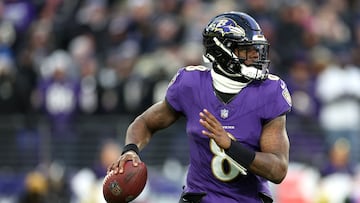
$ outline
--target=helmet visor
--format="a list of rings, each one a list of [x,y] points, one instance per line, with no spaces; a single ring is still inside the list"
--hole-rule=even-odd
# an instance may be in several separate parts
[[[259,69],[267,68],[270,61],[269,58],[269,45],[264,43],[258,43],[256,44],[252,44],[237,46],[233,49],[236,55],[244,64],[254,66]]]

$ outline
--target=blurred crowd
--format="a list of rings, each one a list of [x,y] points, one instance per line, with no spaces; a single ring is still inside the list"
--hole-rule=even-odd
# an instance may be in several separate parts
[[[183,66],[203,64],[202,55],[202,30],[210,18],[224,11],[234,10],[247,12],[258,21],[271,45],[271,63],[270,72],[278,75],[287,82],[293,101],[293,109],[287,121],[291,127],[290,141],[301,142],[307,126],[316,126],[316,136],[320,136],[326,155],[317,169],[321,177],[340,172],[353,177],[360,176],[356,166],[360,161],[360,88],[360,1],[353,0],[151,0],[2,0],[0,3],[0,115],[21,114],[30,117],[37,115],[46,115],[50,123],[55,158],[58,156],[65,159],[73,156],[64,146],[76,143],[76,136],[73,127],[74,119],[79,115],[116,115],[121,114],[136,115],[164,96],[168,83],[177,70]],[[28,180],[36,180],[37,185],[28,184],[37,191],[44,191],[41,174],[35,172],[29,174]],[[325,195],[317,202],[331,202]],[[61,174],[61,167],[54,166],[55,174]],[[360,202],[359,190],[352,198]],[[297,202],[311,202],[299,198]],[[42,202],[38,201],[24,200],[23,202]]]

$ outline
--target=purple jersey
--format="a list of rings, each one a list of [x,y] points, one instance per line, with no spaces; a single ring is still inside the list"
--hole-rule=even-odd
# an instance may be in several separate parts
[[[209,69],[202,66],[191,66],[180,69],[169,85],[166,96],[167,101],[175,110],[184,114],[187,120],[186,129],[189,141],[190,159],[190,165],[188,170],[187,181],[185,188],[185,192],[206,192],[207,194],[203,199],[202,203],[216,203],[221,202],[232,203],[245,202],[249,203],[254,202],[260,202],[259,193],[265,194],[271,196],[267,180],[261,177],[255,175],[249,172],[245,177],[221,155],[219,147],[206,136],[200,132],[204,129],[199,122],[199,113],[205,108],[209,110],[222,124],[225,130],[232,134],[235,138],[247,147],[256,151],[260,150],[259,142],[263,124],[267,121],[275,118],[289,111],[291,107],[291,99],[284,82],[276,76],[270,75],[264,82],[253,82],[247,85],[230,103],[226,104],[219,100],[215,94],[212,84],[212,77]]]

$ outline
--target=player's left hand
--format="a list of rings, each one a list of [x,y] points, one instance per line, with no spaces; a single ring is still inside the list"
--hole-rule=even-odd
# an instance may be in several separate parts
[[[201,125],[207,129],[208,130],[202,130],[202,134],[203,134],[214,140],[218,146],[224,149],[228,149],[230,147],[231,143],[231,138],[228,136],[228,132],[224,130],[224,129],[221,123],[206,109],[203,110],[203,111],[199,113],[200,117],[199,121]]]

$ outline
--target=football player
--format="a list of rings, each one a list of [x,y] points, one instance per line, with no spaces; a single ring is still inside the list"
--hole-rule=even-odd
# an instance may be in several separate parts
[[[135,119],[128,128],[126,138],[126,145],[122,154],[118,160],[108,167],[108,171],[123,172],[124,161],[133,160],[134,165],[141,161],[138,154],[148,143],[155,132],[169,126],[178,120],[180,116],[185,116],[187,121],[186,130],[188,135],[190,155],[190,162],[186,183],[179,202],[204,203],[216,203],[220,202],[233,203],[248,203],[273,202],[268,183],[270,181],[276,184],[281,183],[287,174],[289,153],[289,142],[286,129],[286,114],[291,108],[291,98],[287,89],[285,82],[278,77],[269,73],[269,45],[258,24],[251,16],[241,12],[227,12],[214,17],[203,30],[203,44],[205,48],[204,58],[213,64],[211,69],[204,66],[190,66],[181,68],[171,81],[164,100],[155,104]]]

